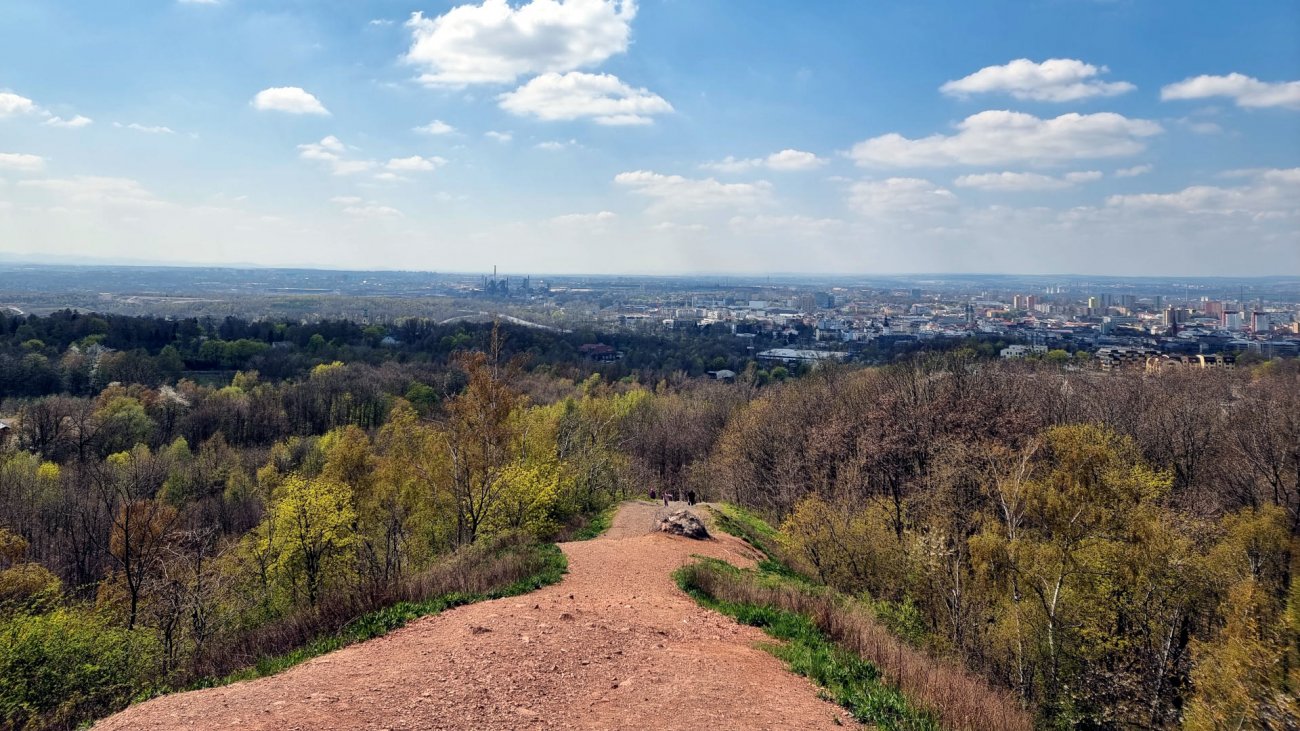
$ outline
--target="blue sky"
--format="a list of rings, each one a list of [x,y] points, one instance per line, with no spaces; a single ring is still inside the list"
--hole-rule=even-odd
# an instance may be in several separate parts
[[[482,271],[495,264],[514,272],[993,272],[1147,274],[1300,274],[1300,6],[1289,0],[1240,3],[1127,0],[784,2],[773,0],[560,0],[453,2],[158,0],[123,3],[9,0],[0,6],[0,254],[115,260]]]

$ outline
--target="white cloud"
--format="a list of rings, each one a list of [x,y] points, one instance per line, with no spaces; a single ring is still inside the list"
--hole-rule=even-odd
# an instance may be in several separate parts
[[[427,172],[432,171],[446,164],[447,160],[439,156],[425,157],[417,156],[392,159],[385,165],[386,169],[392,172]]]
[[[19,172],[38,172],[44,168],[45,160],[40,156],[21,153],[0,153],[0,170],[7,170]]]
[[[640,125],[653,123],[653,115],[671,113],[674,109],[665,99],[645,89],[629,86],[613,75],[572,72],[562,74],[551,72],[536,77],[513,91],[498,96],[501,108],[518,116],[532,116],[549,121],[591,118],[598,124],[613,125]]]
[[[576,139],[571,139],[567,141],[552,140],[539,143],[534,146],[537,149],[547,151],[560,151],[572,147],[576,147],[580,146]]]
[[[299,87],[273,87],[261,91],[256,94],[251,103],[255,109],[266,111],[275,111],[293,114],[329,115],[330,113],[315,96]]]
[[[1017,99],[1058,102],[1072,101],[1097,96],[1113,96],[1134,90],[1136,86],[1127,82],[1103,82],[1095,77],[1109,70],[1104,66],[1099,67],[1074,59],[1049,59],[1041,63],[1022,58],[999,66],[988,66],[961,79],[946,82],[939,88],[942,93],[952,96],[964,97],[980,93],[1006,93]]]
[[[1190,214],[1205,214],[1225,216],[1242,216],[1256,220],[1300,217],[1300,168],[1236,171],[1238,175],[1250,176],[1252,180],[1245,185],[1233,187],[1197,185],[1172,193],[1151,193],[1109,196],[1106,201],[1107,207],[1143,211],[1171,211]]]
[[[636,6],[635,0],[534,0],[515,8],[505,0],[485,0],[481,5],[460,5],[431,20],[416,11],[406,23],[413,40],[405,60],[426,69],[418,79],[428,86],[458,87],[478,83],[509,83],[524,75],[549,72],[564,72],[596,65],[627,49]]]
[[[1068,173],[1059,177],[1027,172],[1006,172],[975,174],[960,176],[953,181],[956,186],[985,190],[1009,192],[1058,190],[1072,187],[1077,184],[1101,179],[1104,175],[1098,171],[1083,171]]]
[[[764,181],[753,183],[722,183],[712,178],[702,179],[691,179],[675,175],[666,175],[649,171],[634,171],[617,174],[614,181],[638,194],[655,200],[652,210],[657,211],[680,210],[704,210],[722,208],[748,208],[765,204],[770,199],[771,185]]]
[[[705,163],[700,167],[724,173],[739,173],[761,168],[777,171],[798,171],[814,169],[826,164],[826,160],[813,153],[791,149],[785,149],[762,158],[741,159],[729,156],[720,161]]]
[[[46,125],[56,127],[73,129],[87,126],[93,123],[93,119],[80,115],[76,115],[71,118],[66,119],[56,116],[49,117],[44,123]]]
[[[509,132],[504,132],[491,130],[484,133],[484,136],[495,141],[503,144],[508,143],[513,140],[513,134]]]
[[[342,209],[344,214],[360,218],[390,218],[403,217],[401,211],[395,208],[389,206],[372,203],[368,203],[363,205],[348,206]]]
[[[434,135],[443,135],[455,132],[455,127],[438,119],[436,119],[429,123],[429,124],[414,128],[413,131],[425,134]]]
[[[548,219],[551,224],[562,226],[589,227],[602,226],[614,221],[618,218],[614,212],[606,211],[602,211],[594,213],[577,213],[561,215]]]
[[[11,92],[0,91],[0,118],[15,116],[22,114],[31,114],[40,112],[40,108],[30,99]]]
[[[174,130],[166,126],[159,126],[144,125],[137,123],[132,123],[124,124],[116,122],[112,125],[117,128],[123,128],[149,134],[174,134]]]
[[[437,156],[413,156],[391,159],[386,163],[368,159],[349,159],[345,157],[350,148],[337,137],[330,135],[315,143],[302,144],[298,146],[300,159],[322,162],[334,175],[341,176],[352,175],[369,172],[382,167],[375,175],[375,179],[385,181],[406,180],[398,173],[430,172],[449,162],[444,158]]]
[[[394,21],[390,19],[373,19],[367,22],[369,26],[374,26],[378,27],[387,26],[393,25]]]
[[[1124,178],[1128,178],[1135,177],[1149,173],[1155,168],[1150,164],[1144,164],[1121,169],[1115,171],[1115,177]]]
[[[860,181],[851,186],[849,196],[849,206],[861,213],[873,216],[893,217],[937,212],[952,208],[958,201],[953,193],[924,179],[899,177],[878,181]]]
[[[1052,119],[1041,119],[1026,113],[991,110],[970,116],[957,125],[957,133],[950,135],[936,134],[924,138],[910,139],[893,132],[855,144],[848,154],[859,166],[891,166],[895,167],[969,165],[988,165],[1021,162],[1047,164],[1079,159],[1126,156],[1145,150],[1143,139],[1164,131],[1157,123],[1148,120],[1130,119],[1115,113],[1065,114]]]
[[[79,114],[66,118],[57,116],[28,98],[13,92],[5,91],[0,91],[0,119],[19,116],[33,116],[43,119],[43,124],[48,126],[71,129],[81,128],[94,123],[91,118]]]
[[[377,163],[371,160],[339,160],[332,163],[332,171],[334,175],[342,176],[358,174],[369,171],[375,168]]]
[[[167,205],[156,198],[137,181],[123,178],[92,176],[76,176],[71,178],[28,180],[20,181],[18,185],[45,191],[71,203],[82,204],[102,204],[144,207],[158,207]]]
[[[651,230],[658,232],[674,232],[697,233],[703,232],[709,230],[707,225],[696,223],[689,223],[685,224],[671,221],[662,221],[651,226]]]
[[[373,201],[367,201],[357,196],[334,196],[329,201],[339,206],[342,213],[359,218],[399,218],[403,215],[398,209]]]
[[[1300,109],[1300,81],[1280,82],[1265,82],[1237,72],[1226,75],[1201,75],[1162,87],[1161,100],[1189,100],[1216,97],[1232,98],[1237,106],[1246,108],[1279,107]]]
[[[330,134],[317,143],[302,144],[297,147],[301,159],[321,162],[325,163],[332,173],[339,176],[351,175],[370,171],[379,164],[372,160],[345,160],[343,156],[349,148],[338,138]]]
[[[346,150],[345,145],[336,137],[331,135],[325,137],[318,143],[312,143],[302,144],[298,146],[300,157],[304,159],[332,162],[340,159],[340,155]]]

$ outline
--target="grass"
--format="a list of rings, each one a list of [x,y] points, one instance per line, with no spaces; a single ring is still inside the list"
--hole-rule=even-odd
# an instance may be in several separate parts
[[[774,560],[779,556],[778,531],[767,522],[753,513],[741,507],[728,503],[717,503],[710,506],[718,528],[745,541],[764,553],[769,559]]]
[[[769,634],[789,641],[789,645],[767,648],[790,663],[792,669],[813,679],[858,719],[886,729],[949,729],[955,731],[982,731],[989,729],[1032,731],[1034,722],[1013,694],[993,686],[957,662],[928,655],[921,647],[925,628],[911,603],[867,602],[843,595],[790,568],[785,561],[777,530],[758,515],[732,504],[713,506],[716,527],[749,543],[765,555],[755,570],[743,570],[711,558],[678,570],[678,583],[699,602],[748,624],[763,627]]]
[[[609,530],[620,505],[616,502],[593,516],[587,524],[573,534],[572,541],[578,541],[592,540],[599,537]]]
[[[567,558],[554,543],[506,543],[499,546],[467,552],[406,583],[398,593],[421,598],[405,598],[367,611],[333,629],[317,633],[305,642],[293,643],[291,649],[278,652],[253,652],[254,658],[231,671],[209,674],[189,685],[187,689],[212,687],[276,674],[310,659],[359,642],[379,637],[422,617],[436,614],[451,608],[480,601],[520,595],[560,581],[567,569]],[[292,637],[309,631],[312,624],[325,624],[324,620],[316,623],[311,615],[305,618],[292,617],[280,627],[272,626],[250,643],[254,646],[273,647],[292,642]],[[319,608],[316,615],[336,614],[325,608]],[[457,590],[445,591],[448,586],[460,586]],[[482,570],[473,564],[482,560]]]
[[[680,586],[700,604],[731,617],[743,624],[762,628],[768,635],[785,642],[762,645],[763,649],[784,660],[792,671],[808,678],[823,688],[827,697],[845,708],[859,722],[871,724],[886,731],[938,731],[941,727],[932,714],[911,704],[901,691],[886,682],[874,664],[836,645],[817,626],[811,618],[799,613],[771,606],[720,599],[705,591],[697,581],[697,567],[710,566],[712,570],[742,572],[727,564],[713,560],[680,569],[675,576]]]

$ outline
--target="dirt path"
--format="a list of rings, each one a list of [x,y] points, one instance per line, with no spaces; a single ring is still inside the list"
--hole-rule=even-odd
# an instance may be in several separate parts
[[[676,588],[669,574],[697,553],[744,564],[753,562],[753,550],[726,534],[705,543],[652,532],[663,507],[635,501],[622,506],[605,538],[561,545],[569,559],[569,573],[560,584],[520,597],[469,605],[417,621],[386,636],[316,658],[275,676],[212,689],[167,696],[133,707],[94,726],[96,730],[137,729],[421,729],[821,729],[854,724],[838,707],[819,699],[813,684],[784,670],[781,662],[753,645],[765,639],[763,633],[701,608]]]

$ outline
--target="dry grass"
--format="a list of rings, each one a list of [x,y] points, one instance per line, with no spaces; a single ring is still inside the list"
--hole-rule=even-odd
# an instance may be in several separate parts
[[[1033,718],[1010,692],[993,687],[988,682],[954,662],[935,658],[897,638],[877,622],[867,607],[834,592],[802,586],[786,581],[774,581],[715,562],[704,562],[683,568],[683,578],[687,584],[713,598],[727,602],[773,607],[806,616],[837,645],[852,651],[877,666],[887,681],[901,690],[910,701],[933,712],[944,728],[953,731],[1033,731]]]

